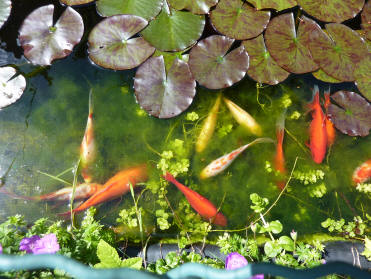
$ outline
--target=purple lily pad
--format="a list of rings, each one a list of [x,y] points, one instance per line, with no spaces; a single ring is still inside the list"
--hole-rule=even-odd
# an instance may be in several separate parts
[[[190,71],[187,63],[177,58],[174,61],[169,71],[166,74],[165,64],[163,56],[160,56],[151,58],[138,68],[134,81],[134,86],[136,98],[140,106],[150,114],[159,118],[170,118],[178,115],[188,108],[192,102],[196,92],[196,83]]]
[[[70,7],[66,9],[58,20],[54,26],[53,23],[53,19],[54,5],[47,5],[34,10],[24,21],[19,31],[19,41],[24,50],[24,56],[30,61],[35,64],[44,65],[50,65],[53,60],[65,57],[71,53],[74,46],[79,43],[83,34],[84,30],[83,20],[79,13]]]
[[[242,40],[253,38],[262,33],[268,24],[270,17],[270,11],[259,11],[245,3],[239,0],[221,0],[216,7],[211,13],[211,21],[217,31],[231,38]]]
[[[364,97],[366,97],[371,103],[371,54],[368,54],[365,58],[358,63],[354,72],[355,80],[356,78],[355,82],[358,88]],[[371,114],[370,117],[371,119]]]
[[[26,82],[25,78],[21,75],[14,77],[16,74],[16,70],[11,67],[0,67],[0,109],[1,109],[14,103],[21,97],[26,87]]]
[[[234,40],[224,36],[214,35],[203,40],[199,41],[197,45],[191,49],[189,60],[189,64],[192,74],[199,83],[207,88],[214,89],[226,88],[241,80],[245,75],[249,66],[249,57],[243,46],[238,47],[227,54],[234,41]]]
[[[141,64],[153,54],[156,49],[141,37],[131,38],[134,35],[143,29],[148,23],[146,20],[138,16],[132,15],[117,15],[106,18],[95,26],[91,32],[88,39],[89,45],[89,57],[93,62],[102,67],[117,70],[124,70],[134,68]]]
[[[341,83],[342,81],[336,79],[326,74],[322,69],[318,69],[318,70],[312,73],[313,76],[319,80],[324,81],[322,82],[335,83]]]
[[[297,1],[295,0],[252,0],[248,0],[248,2],[254,5],[258,10],[263,9],[274,9],[278,11],[291,8],[297,6]]]
[[[361,26],[364,31],[365,31],[365,35],[368,40],[371,40],[371,1],[368,1],[365,5],[361,14],[362,23]]]
[[[298,4],[309,14],[317,19],[326,22],[335,22],[339,23],[344,21],[348,19],[354,18],[362,9],[364,5],[365,0],[332,0],[328,1],[320,0],[297,0]]]
[[[5,23],[9,16],[11,11],[11,0],[0,0],[0,29],[4,23]]]
[[[211,7],[215,6],[218,2],[218,0],[168,0],[169,5],[174,9],[178,10],[182,10],[185,9],[190,11],[191,13],[196,14],[208,14]]]
[[[60,0],[60,2],[66,5],[71,6],[82,5],[90,3],[96,1],[94,0]]]
[[[300,74],[315,71],[319,66],[314,62],[312,55],[307,47],[308,35],[307,25],[303,24],[300,22],[297,35],[295,29],[295,23],[293,13],[289,13],[287,14],[283,14],[272,19],[267,28],[265,35],[265,39],[267,47],[272,56],[282,68],[293,73]]]
[[[339,91],[331,95],[332,100],[334,100],[339,106],[332,104],[328,108],[328,116],[338,130],[339,129],[343,133],[352,136],[367,136],[371,127],[371,106],[369,102],[358,94],[354,92],[346,91]]]
[[[280,67],[277,63],[271,56],[265,45],[263,35],[259,35],[258,37],[250,40],[243,41],[243,45],[248,53],[250,58],[250,65],[247,73],[251,78],[260,83],[264,83],[272,85],[278,84],[284,80],[288,77],[290,73]]]

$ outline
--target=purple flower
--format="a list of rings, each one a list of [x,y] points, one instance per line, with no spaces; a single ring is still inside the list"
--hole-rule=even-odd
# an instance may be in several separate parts
[[[227,257],[225,263],[225,269],[230,270],[241,268],[249,264],[245,257],[236,252],[231,252]],[[264,279],[264,274],[258,274],[251,277],[249,278],[251,279]]]
[[[48,234],[41,238],[37,235],[32,236],[29,238],[25,238],[21,240],[19,250],[24,251],[28,253],[39,254],[52,254],[58,251],[59,251],[60,248],[55,234]]]
[[[19,250],[22,251],[26,251],[28,253],[33,253],[33,250],[35,246],[37,241],[41,239],[40,238],[38,235],[34,235],[28,238],[27,237],[22,239],[20,243]]]
[[[0,254],[4,253],[3,252],[3,248],[1,244],[0,245]]]

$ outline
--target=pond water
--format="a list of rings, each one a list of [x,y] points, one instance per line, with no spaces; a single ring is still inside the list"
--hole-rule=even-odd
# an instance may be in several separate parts
[[[209,162],[256,138],[237,124],[223,103],[218,114],[217,129],[205,151],[199,154],[195,152],[194,145],[204,119],[214,104],[218,91],[197,87],[197,95],[189,109],[178,117],[166,120],[150,116],[136,103],[133,90],[134,71],[110,71],[92,65],[86,55],[86,49],[80,45],[68,58],[55,61],[52,66],[41,70],[27,80],[27,88],[22,98],[16,104],[0,110],[0,174],[4,179],[4,189],[17,195],[26,196],[36,196],[68,186],[44,174],[57,175],[67,170],[61,177],[72,184],[73,177],[72,169],[79,159],[79,149],[84,132],[88,113],[89,90],[93,88],[94,120],[94,130],[98,154],[93,170],[94,182],[103,183],[119,171],[143,163],[147,163],[150,175],[148,184],[136,186],[136,196],[148,187],[139,200],[139,205],[145,211],[144,226],[152,229],[156,223],[156,211],[164,207],[170,216],[172,212],[169,206],[158,204],[160,188],[160,172],[157,167],[163,151],[171,150],[171,146],[176,139],[183,141],[184,153],[181,157],[189,159],[188,173],[178,175],[177,180],[211,200],[229,220],[226,229],[241,229],[257,218],[251,207],[250,193],[256,193],[269,199],[270,205],[276,200],[280,192],[276,184],[277,179],[271,168],[275,152],[275,145],[268,143],[252,146],[237,158],[227,170],[212,178],[201,180],[198,175]],[[350,178],[355,168],[371,157],[370,137],[351,137],[337,132],[335,142],[322,164],[315,164],[305,143],[308,139],[308,129],[311,118],[310,113],[306,113],[306,104],[311,101],[313,84],[318,84],[322,93],[329,85],[318,81],[308,75],[291,75],[289,79],[279,85],[257,89],[256,83],[247,77],[232,87],[224,90],[222,94],[248,111],[263,128],[263,136],[275,139],[275,125],[277,119],[287,105],[284,151],[287,171],[291,171],[297,158],[294,175],[287,189],[267,215],[269,220],[280,220],[286,232],[296,229],[301,234],[309,234],[323,231],[320,224],[326,217],[351,219],[355,215],[362,216],[371,210],[369,200],[355,189]],[[61,218],[56,214],[68,210],[68,203],[34,201],[19,199],[2,194],[0,198],[0,219],[4,220],[8,216],[21,213],[30,222],[44,216],[54,219]],[[133,200],[130,193],[121,198],[99,205],[97,217],[107,224],[115,225],[119,210],[132,208]],[[164,191],[173,210],[182,218],[191,212],[182,193],[169,183]],[[306,185],[297,178],[299,172],[311,172],[324,173],[315,183]],[[179,230],[176,225],[166,230],[157,229],[152,232],[158,236],[175,236]],[[8,50],[15,36],[4,37],[12,28],[9,23],[0,34],[3,42],[6,38]],[[22,61],[17,64],[21,72],[28,73],[39,69]],[[341,89],[356,90],[352,83],[331,85],[331,93]],[[186,120],[189,112],[197,112],[199,121]],[[19,55],[19,48],[15,48],[16,54]]]

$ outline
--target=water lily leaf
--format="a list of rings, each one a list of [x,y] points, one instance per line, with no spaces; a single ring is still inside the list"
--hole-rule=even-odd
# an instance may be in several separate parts
[[[66,9],[58,20],[54,26],[53,23],[53,19],[54,5],[47,5],[34,10],[24,21],[19,31],[19,41],[24,50],[24,56],[34,64],[45,65],[50,65],[53,60],[65,57],[71,53],[74,46],[79,43],[84,31],[83,18],[73,8],[69,7]]]
[[[88,39],[89,45],[89,58],[95,63],[105,68],[120,70],[130,69],[138,66],[154,53],[155,48],[153,47],[141,37],[130,38],[144,28],[149,23],[144,19],[134,15],[116,15],[105,19],[96,25],[91,32]]]
[[[143,30],[141,34],[147,41],[159,50],[166,51],[178,51],[183,50],[196,43],[196,42],[201,35],[203,31],[205,23],[204,16],[196,15],[188,12],[172,10],[170,11],[165,4],[160,14],[153,20],[149,23],[148,27]]]
[[[371,54],[369,54],[357,64],[354,74],[355,78],[355,82],[358,88],[364,97],[366,97],[371,103],[371,73],[370,75],[371,67]]]
[[[344,91],[339,91],[334,94],[330,96],[339,106],[332,104],[328,107],[328,116],[338,130],[339,129],[342,133],[352,136],[367,136],[371,127],[371,106],[369,102],[358,94],[354,92]]]
[[[163,56],[165,67],[166,72],[169,72],[170,69],[173,64],[174,60],[178,58],[178,59],[182,60],[188,64],[189,54],[183,54],[183,50],[182,52],[165,52],[157,50],[154,52],[153,57],[162,56]]]
[[[293,13],[289,13],[287,14],[283,14],[272,19],[267,28],[265,35],[265,39],[267,47],[272,56],[282,68],[293,73],[300,74],[315,71],[319,66],[315,63],[307,45],[309,39],[308,34],[307,25],[300,23],[297,34],[295,30],[295,23]]]
[[[26,82],[25,78],[21,75],[19,75],[14,78],[12,78],[16,73],[15,69],[11,67],[0,67],[0,109],[10,105],[14,103],[21,97],[26,86]]]
[[[82,5],[90,3],[96,0],[60,0],[60,2],[66,5],[71,6]]]
[[[345,25],[336,23],[327,24],[326,27],[327,34],[319,28],[319,26],[312,20],[306,18],[302,20],[306,26],[307,24],[306,30],[310,30],[309,35],[310,39],[308,42],[309,48],[313,56],[314,61],[329,75],[341,81],[354,81],[355,79],[353,74],[355,67],[368,53],[367,45],[358,33]]]
[[[11,0],[0,0],[0,29],[4,23],[5,23],[9,16],[11,11]]]
[[[278,11],[279,11],[297,6],[297,1],[295,0],[248,0],[248,2],[254,5],[258,10],[263,9],[274,9]]]
[[[239,81],[244,77],[249,66],[249,57],[243,46],[238,47],[227,54],[227,53],[234,41],[234,40],[224,36],[214,35],[203,40],[199,41],[197,45],[191,49],[189,60],[189,63],[192,74],[199,83],[204,86],[211,89],[218,89],[228,87]]]
[[[259,35],[258,37],[250,40],[243,41],[243,45],[248,53],[250,58],[250,65],[247,73],[251,78],[260,83],[264,83],[272,85],[278,84],[284,80],[288,77],[290,73],[280,67],[277,63],[271,56],[265,45],[263,35]]]
[[[365,5],[361,14],[362,23],[361,26],[364,31],[365,31],[365,35],[368,40],[371,40],[371,1],[368,1]]]
[[[318,69],[318,70],[312,73],[313,76],[319,80],[324,81],[322,82],[335,83],[339,83],[343,82],[332,77],[325,73],[322,69]]]
[[[268,24],[270,17],[270,11],[258,11],[247,4],[239,0],[221,0],[216,7],[211,13],[211,21],[215,28],[221,33],[231,38],[242,40],[253,38],[262,33]]]
[[[190,71],[187,63],[177,58],[174,61],[170,70],[166,73],[163,56],[149,58],[143,65],[141,65],[138,69],[135,76],[134,85],[136,98],[140,106],[150,114],[156,117],[163,118],[170,118],[178,115],[189,107],[196,93],[196,83]]]
[[[297,0],[298,4],[309,14],[314,17],[322,21],[327,22],[335,22],[339,23],[352,18],[353,18],[362,10],[365,0],[333,0],[329,1],[317,0]]]
[[[127,14],[139,16],[149,21],[153,19],[153,18],[160,13],[163,4],[163,0],[98,0],[96,3],[97,10],[100,15],[104,17],[107,17],[115,15],[123,14]]]
[[[218,0],[168,0],[169,5],[173,8],[177,10],[181,10],[185,9],[190,11],[191,13],[196,14],[205,14],[209,13],[210,8],[218,3]]]

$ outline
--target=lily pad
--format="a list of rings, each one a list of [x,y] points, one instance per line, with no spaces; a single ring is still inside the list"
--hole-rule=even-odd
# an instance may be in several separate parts
[[[45,65],[50,65],[53,60],[65,57],[71,53],[74,46],[79,43],[83,34],[84,30],[83,20],[79,13],[70,7],[66,9],[58,20],[54,26],[53,23],[53,19],[54,5],[47,5],[34,10],[24,21],[19,31],[19,41],[24,50],[24,56],[34,64]]]
[[[204,16],[196,15],[189,12],[172,10],[170,11],[167,5],[164,6],[160,14],[153,20],[149,24],[141,33],[142,37],[159,50],[166,51],[178,51],[183,50],[190,46],[195,44],[202,34],[205,24]]]
[[[105,68],[120,70],[130,69],[138,66],[154,53],[155,48],[153,47],[141,37],[130,38],[144,28],[149,23],[144,19],[134,15],[116,15],[105,19],[96,25],[91,32],[88,39],[89,45],[89,58],[96,64]]]
[[[310,39],[308,42],[309,48],[313,56],[314,61],[329,75],[341,81],[354,81],[355,79],[353,73],[356,66],[368,53],[367,45],[358,33],[345,25],[336,23],[327,24],[326,29],[327,33],[321,30],[319,26],[313,21],[307,18],[303,20],[303,24],[307,25],[306,30],[310,31]]]
[[[211,13],[211,21],[215,28],[221,33],[231,38],[242,40],[253,38],[262,33],[268,24],[270,17],[270,11],[259,11],[245,3],[239,0],[221,0],[216,7]]]
[[[16,102],[22,95],[26,87],[26,82],[25,78],[21,75],[14,77],[16,73],[15,69],[11,67],[0,67],[0,109],[10,105]]]
[[[11,0],[0,0],[0,29],[4,23],[5,23],[9,16],[11,11]]]
[[[248,2],[254,5],[258,10],[263,9],[274,9],[278,11],[291,8],[297,6],[297,1],[295,0],[248,0]]]
[[[353,18],[362,10],[365,0],[332,0],[328,1],[320,0],[297,0],[298,4],[310,15],[322,21],[327,22],[335,22],[339,23],[349,19]]]
[[[300,74],[314,71],[319,68],[318,66],[314,61],[308,47],[308,36],[310,31],[305,27],[309,26],[301,23],[300,21],[297,34],[295,30],[295,23],[293,13],[289,13],[287,14],[283,14],[272,19],[267,28],[265,35],[265,39],[267,47],[272,56],[282,68],[293,73]]]
[[[280,67],[277,63],[271,56],[265,45],[263,35],[261,35],[256,38],[249,40],[243,41],[243,45],[248,53],[250,58],[250,65],[247,73],[251,78],[260,83],[264,83],[272,85],[278,84],[284,80],[288,77],[290,73]]]
[[[249,66],[249,57],[243,46],[238,47],[227,54],[234,41],[235,40],[224,36],[214,35],[203,40],[199,41],[197,45],[191,49],[189,60],[189,64],[192,74],[199,83],[204,86],[211,89],[219,89],[228,87],[239,81],[244,77]]]
[[[368,1],[365,5],[361,14],[362,23],[361,26],[364,31],[365,31],[365,35],[368,40],[371,40],[371,1]]]
[[[69,6],[82,5],[94,2],[96,0],[60,0],[60,2],[64,4]]]
[[[371,103],[371,54],[368,54],[366,57],[357,64],[356,69],[354,73],[355,78],[355,82],[358,88],[364,97],[366,97]]]
[[[342,133],[352,136],[367,136],[371,127],[371,105],[368,101],[358,94],[354,92],[346,91],[339,91],[334,94],[330,96],[339,106],[332,104],[328,107],[328,116],[338,130],[339,129]]]
[[[136,98],[140,106],[150,114],[156,117],[163,118],[170,118],[178,115],[189,107],[192,102],[196,92],[196,83],[190,71],[187,63],[177,58],[174,61],[169,71],[166,73],[164,60],[163,56],[151,58],[138,68],[134,81],[134,86]]]
[[[191,13],[196,14],[208,14],[211,7],[216,5],[218,2],[218,0],[168,0],[169,5],[173,8],[177,10],[181,10],[185,9],[190,11]]]
[[[107,17],[115,15],[123,14],[127,14],[139,16],[149,21],[153,19],[153,18],[160,13],[163,4],[163,0],[98,0],[96,3],[97,10],[100,15],[104,17]]]
[[[341,83],[342,81],[336,79],[326,74],[322,69],[318,69],[318,70],[312,73],[313,76],[319,80],[324,81],[322,82],[335,83]]]

